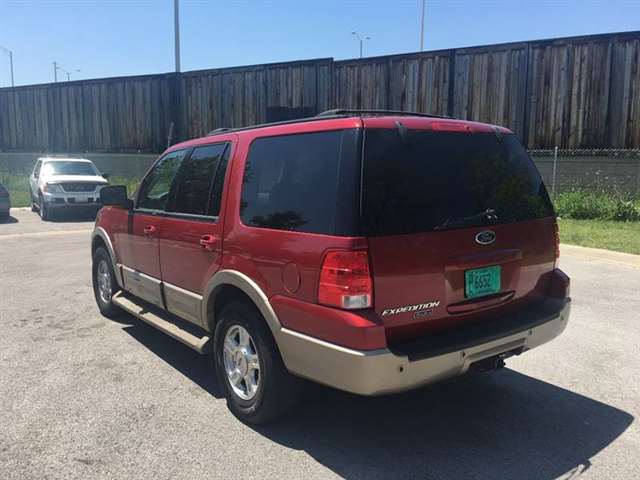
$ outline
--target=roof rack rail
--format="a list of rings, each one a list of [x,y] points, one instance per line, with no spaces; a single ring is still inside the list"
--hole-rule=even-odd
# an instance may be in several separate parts
[[[331,110],[328,110],[318,114],[317,117],[341,116],[354,115],[385,115],[408,116],[412,116],[436,118],[453,118],[448,116],[424,113],[393,110],[379,110],[357,109],[335,109]]]
[[[207,133],[207,136],[215,135],[220,133],[232,130],[231,128],[227,127],[221,127],[223,128],[218,128],[211,131]]]

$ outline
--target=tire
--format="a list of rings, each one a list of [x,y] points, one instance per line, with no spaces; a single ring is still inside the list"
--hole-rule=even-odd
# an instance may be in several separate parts
[[[44,221],[48,221],[52,218],[51,217],[50,209],[44,201],[44,197],[40,194],[38,199],[39,203],[39,214],[42,220]]]
[[[114,304],[112,299],[113,295],[119,291],[110,256],[104,247],[98,247],[93,255],[92,270],[92,279],[94,295],[97,305],[102,315],[111,319],[121,316],[123,312],[119,307]]]
[[[215,331],[214,359],[218,378],[227,399],[227,405],[231,412],[242,421],[251,424],[263,424],[276,420],[294,407],[299,399],[301,390],[301,380],[288,373],[267,324],[254,306],[242,301],[231,301],[221,312]],[[247,372],[245,377],[238,382],[234,389],[229,371],[235,371],[235,378],[242,377],[243,372]],[[250,336],[243,348],[241,338],[241,328]],[[236,358],[240,358],[239,362],[234,361],[233,349],[229,348],[232,344],[235,348]],[[252,365],[256,364],[255,354],[259,368],[257,375]],[[255,384],[255,390],[250,388],[248,384]],[[225,342],[227,342],[227,351],[225,354]],[[244,363],[241,359],[245,355]]]

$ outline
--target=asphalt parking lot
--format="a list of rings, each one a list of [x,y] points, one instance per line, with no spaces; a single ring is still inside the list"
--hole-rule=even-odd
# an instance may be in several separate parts
[[[562,256],[562,266],[572,278],[573,312],[567,331],[555,341],[521,357],[510,360],[503,371],[462,377],[407,394],[380,398],[357,397],[321,387],[310,388],[300,409],[279,424],[254,429],[239,422],[227,410],[207,361],[183,345],[131,317],[116,323],[99,316],[91,291],[89,237],[93,222],[79,219],[43,223],[29,210],[13,210],[10,222],[0,224],[0,479],[60,478],[337,478],[360,479],[395,478],[450,478],[541,479],[562,478],[633,479],[640,470],[640,431],[636,419],[640,413],[640,267],[576,252]]]

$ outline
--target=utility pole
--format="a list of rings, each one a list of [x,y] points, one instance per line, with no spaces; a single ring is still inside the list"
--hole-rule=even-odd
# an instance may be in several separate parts
[[[0,46],[0,50],[4,51],[8,54],[9,58],[10,65],[11,81],[11,86],[13,87],[15,86],[14,79],[13,60],[12,51],[4,47]]]
[[[179,5],[179,0],[174,0],[174,37],[175,59],[175,72],[181,72],[180,51],[180,38]]]
[[[422,2],[421,24],[420,37],[420,51],[424,51],[424,30],[425,14],[426,0],[421,0]]]
[[[54,83],[57,83],[57,75],[58,65],[56,61],[53,62],[54,79]]]
[[[359,41],[359,57],[362,58],[363,56],[363,43],[365,40],[369,40],[372,38],[369,36],[362,36],[357,32],[352,30],[351,34],[355,36]]]

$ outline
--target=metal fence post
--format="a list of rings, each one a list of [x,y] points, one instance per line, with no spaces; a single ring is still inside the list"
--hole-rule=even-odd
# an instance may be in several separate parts
[[[556,186],[557,163],[558,150],[558,146],[555,146],[554,151],[553,165],[552,182],[552,196],[555,196]]]

